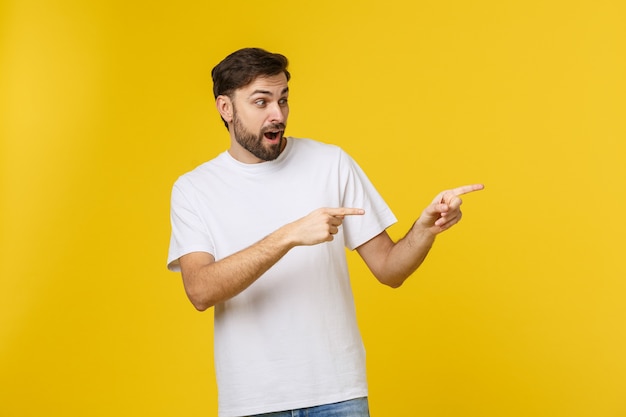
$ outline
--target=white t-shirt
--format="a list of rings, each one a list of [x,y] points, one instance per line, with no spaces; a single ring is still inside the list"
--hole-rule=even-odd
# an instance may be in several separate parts
[[[332,242],[294,248],[241,294],[215,306],[215,364],[219,395],[219,417],[230,417],[293,409],[337,402],[367,396],[364,349],[357,324],[344,247],[352,250],[379,234],[397,220],[357,164],[338,147],[306,139],[288,138],[286,148],[276,160],[257,164],[245,164],[233,159],[227,151],[179,178],[173,187],[171,209],[172,232],[168,260],[168,269],[179,271],[178,259],[187,253],[201,251],[210,253],[218,260],[249,246],[286,224],[303,217],[319,207],[351,207],[366,209],[363,216],[347,216]]]

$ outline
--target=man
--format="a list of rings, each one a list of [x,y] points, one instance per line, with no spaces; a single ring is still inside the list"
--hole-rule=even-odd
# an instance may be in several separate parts
[[[172,193],[172,234],[167,267],[182,274],[185,290],[194,307],[202,311],[215,305],[215,365],[218,385],[220,417],[250,416],[283,411],[289,417],[295,409],[312,416],[368,416],[364,350],[357,326],[344,249],[356,249],[380,283],[398,288],[421,264],[439,233],[460,221],[460,194],[482,189],[482,185],[470,185],[440,193],[423,212],[404,238],[394,243],[385,230],[397,220],[357,164],[337,146],[284,136],[289,111],[287,58],[253,47],[234,52],[212,69],[216,107],[230,134],[230,149],[176,180]]]

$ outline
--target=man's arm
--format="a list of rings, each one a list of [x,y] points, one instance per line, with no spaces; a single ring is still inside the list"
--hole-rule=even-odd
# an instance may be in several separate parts
[[[385,230],[383,232],[357,248],[357,251],[364,260],[374,275],[382,283],[397,288],[419,267],[426,257],[438,234],[448,229],[460,221],[462,215],[460,208],[462,201],[459,196],[471,192],[484,189],[483,184],[475,184],[459,187],[454,189],[441,192],[424,211],[405,236],[397,242],[393,242]]]
[[[204,252],[194,252],[184,255],[179,259],[185,290],[191,302],[198,310],[202,311],[218,303],[233,297],[248,287],[277,262],[291,249],[296,246],[313,245],[333,240],[346,215],[362,215],[365,211],[354,208],[323,208],[314,211],[308,215],[292,223],[287,224],[251,246],[218,261],[211,254]]]

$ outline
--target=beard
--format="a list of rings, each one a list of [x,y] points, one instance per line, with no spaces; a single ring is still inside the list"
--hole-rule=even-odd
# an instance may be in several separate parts
[[[247,130],[238,116],[236,110],[233,111],[233,126],[235,139],[242,147],[258,158],[264,161],[270,161],[274,160],[281,154],[283,147],[283,138],[282,133],[287,125],[281,123],[273,124],[263,127],[257,135]],[[280,130],[280,139],[277,143],[269,144],[265,144],[263,140],[266,132]]]

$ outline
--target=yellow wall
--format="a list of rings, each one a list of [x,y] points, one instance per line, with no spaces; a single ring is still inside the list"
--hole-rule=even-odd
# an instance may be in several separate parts
[[[626,416],[626,278],[624,237],[626,233],[626,7],[622,0],[543,1],[277,1],[271,2],[6,0],[0,4],[0,202],[0,416],[216,416],[212,358],[212,313],[198,314],[185,298],[179,277],[164,269],[169,235],[169,191],[176,177],[223,150],[229,141],[213,105],[209,69],[226,54],[242,46],[259,46],[288,55],[293,73],[289,133],[340,144],[359,161],[401,220],[390,232],[400,238],[438,190],[470,182],[485,182],[487,190],[466,197],[464,221],[437,241],[436,248],[419,273],[399,291],[377,285],[355,254],[350,254],[359,318],[367,347],[373,416],[562,416]]]

